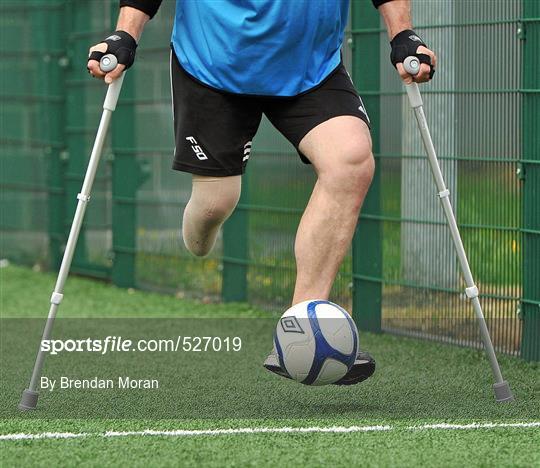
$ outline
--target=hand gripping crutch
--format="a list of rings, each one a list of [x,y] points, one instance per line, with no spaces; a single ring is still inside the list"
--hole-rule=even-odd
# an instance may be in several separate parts
[[[468,261],[449,198],[450,193],[446,186],[438,161],[423,109],[423,104],[417,83],[414,82],[405,86],[410,103],[414,111],[425,149],[427,154],[438,193],[448,224],[466,285],[465,292],[467,297],[471,300],[476,316],[485,348],[491,367],[495,382],[493,386],[495,397],[498,402],[506,402],[514,400],[508,382],[503,379],[480,303],[478,289],[474,282]],[[403,65],[406,72],[415,76],[420,70],[420,62],[416,56],[410,56],[404,60]]]
[[[64,287],[68,275],[87,204],[90,198],[90,194],[104,144],[112,113],[116,107],[124,76],[123,74],[109,85],[103,106],[103,110],[81,191],[77,196],[78,202],[55,287],[50,300],[50,309],[42,337],[28,388],[24,390],[19,405],[19,410],[28,410],[35,409],[37,404],[39,383],[46,353],[42,351],[41,344],[44,340],[50,339],[54,322],[58,308],[62,300]],[[117,64],[117,58],[111,54],[106,54],[100,61],[100,67],[103,72],[113,71]]]

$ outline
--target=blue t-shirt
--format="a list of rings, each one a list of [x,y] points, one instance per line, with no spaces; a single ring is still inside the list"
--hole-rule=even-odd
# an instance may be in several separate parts
[[[294,96],[315,87],[325,79],[340,63],[340,50],[347,21],[350,0],[177,0],[172,42],[174,50],[182,67],[198,80],[212,87],[234,93],[271,96]]]

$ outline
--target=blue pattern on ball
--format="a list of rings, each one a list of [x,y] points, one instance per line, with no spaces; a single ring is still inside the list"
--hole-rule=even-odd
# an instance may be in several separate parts
[[[315,381],[321,370],[321,368],[326,359],[330,358],[343,363],[350,369],[356,357],[358,342],[355,327],[349,314],[340,307],[338,307],[344,314],[349,322],[353,336],[353,351],[349,355],[342,353],[331,346],[325,338],[321,330],[316,313],[316,306],[320,304],[326,304],[335,305],[329,301],[313,301],[308,304],[308,316],[315,339],[315,353],[312,365],[308,375],[301,383],[310,385]]]

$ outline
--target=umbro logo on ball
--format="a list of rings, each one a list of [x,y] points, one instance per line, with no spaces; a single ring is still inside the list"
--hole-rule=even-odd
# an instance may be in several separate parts
[[[283,317],[280,321],[283,331],[287,333],[299,333],[304,334],[304,332],[297,318],[293,316],[289,316],[287,317]]]

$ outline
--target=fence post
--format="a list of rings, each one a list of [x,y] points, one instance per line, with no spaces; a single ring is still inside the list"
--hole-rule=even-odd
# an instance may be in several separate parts
[[[523,225],[522,229],[523,253],[523,283],[522,304],[523,328],[521,348],[521,356],[525,359],[531,361],[540,361],[540,211],[539,207],[540,193],[540,140],[537,136],[540,132],[540,116],[538,110],[540,106],[540,60],[538,54],[538,45],[540,41],[540,3],[536,0],[523,0],[523,17],[525,21],[521,23],[523,44],[522,77],[522,167],[524,180],[523,191]]]
[[[39,65],[40,71],[36,80],[36,86],[37,94],[41,100],[39,112],[40,118],[39,130],[43,133],[40,139],[47,142],[45,150],[47,157],[47,185],[48,196],[47,205],[49,249],[49,267],[57,271],[61,262],[63,245],[66,239],[64,226],[65,214],[64,166],[62,158],[65,153],[64,117],[65,113],[65,98],[64,69],[67,64],[67,58],[65,54],[65,6],[62,2],[51,5],[50,0],[40,0],[33,12],[33,18],[34,44],[39,45]]]
[[[353,240],[353,257],[352,261],[353,279],[353,316],[361,331],[381,332],[382,264],[382,232],[380,220],[370,216],[380,216],[380,171],[377,169],[363,206],[362,213]],[[373,153],[377,155],[379,150],[380,98],[380,19],[378,11],[366,0],[352,0],[353,78],[356,86],[359,91],[371,120],[372,126]]]
[[[78,40],[76,36],[78,31],[86,31],[88,26],[89,10],[89,2],[68,2],[66,6],[69,26],[67,43],[70,64],[66,86],[66,107],[65,130],[67,151],[65,164],[64,185],[65,191],[63,228],[66,238],[72,223],[77,204],[77,195],[80,191],[83,182],[88,160],[88,145],[85,135],[87,120],[86,110],[87,103],[83,79],[88,81],[88,76],[85,71],[86,58],[88,54],[88,41]],[[85,272],[89,265],[86,238],[86,224],[82,224],[72,262],[71,271]]]
[[[239,204],[234,212],[224,225],[223,230],[223,260],[222,283],[222,299],[226,302],[242,302],[247,300],[247,287],[248,233],[248,210],[247,208],[249,196],[248,176],[246,173],[242,178],[242,191]]]
[[[113,262],[111,276],[112,282],[119,287],[136,287],[136,246],[137,212],[136,197],[141,175],[136,155],[129,151],[121,151],[127,149],[132,149],[135,145],[135,107],[134,98],[135,94],[134,69],[130,69],[126,74],[117,106],[111,124],[112,164],[112,236]],[[111,20],[110,31],[115,30],[118,13],[118,2],[111,2]]]

